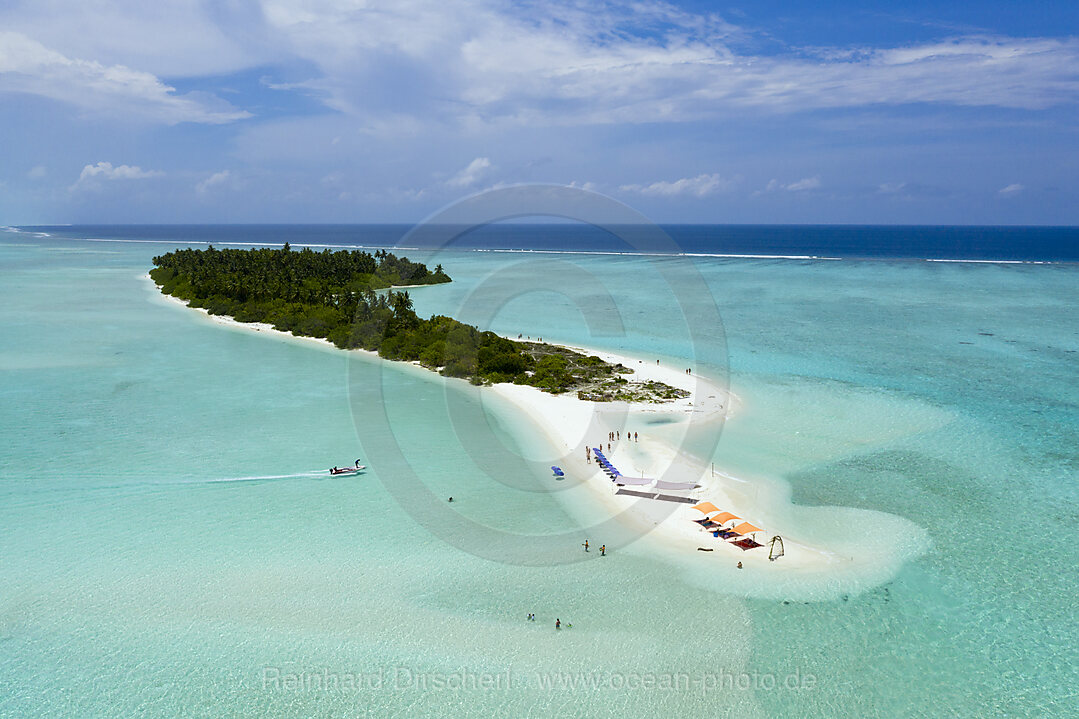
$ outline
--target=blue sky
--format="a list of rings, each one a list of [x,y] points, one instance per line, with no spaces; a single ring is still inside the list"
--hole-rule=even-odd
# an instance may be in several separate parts
[[[488,2],[481,0],[162,0],[8,0],[0,5],[0,224],[124,222],[414,222],[467,194],[518,182],[570,183],[608,194],[662,222],[774,223],[1079,224],[1079,2],[1064,2],[775,2]]]

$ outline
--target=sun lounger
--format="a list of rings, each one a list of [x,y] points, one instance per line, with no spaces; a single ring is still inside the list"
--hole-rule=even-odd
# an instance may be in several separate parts
[[[700,485],[693,483],[667,482],[668,481],[657,480],[656,484],[656,488],[660,490],[689,490],[699,488]]]
[[[652,484],[653,480],[649,478],[619,476],[614,481],[620,485],[634,485],[643,486]]]
[[[655,498],[654,493],[650,492],[645,492],[621,488],[617,490],[616,494],[623,495],[629,495],[638,497],[651,499]]]
[[[654,498],[658,500],[679,503],[694,504],[700,501],[696,498],[662,494],[657,494]]]

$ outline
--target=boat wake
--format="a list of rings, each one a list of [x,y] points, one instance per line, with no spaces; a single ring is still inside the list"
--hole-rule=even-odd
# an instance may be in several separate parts
[[[209,483],[213,484],[222,483],[234,483],[253,482],[276,481],[307,478],[324,478],[328,476],[326,470],[322,469],[296,473],[231,477],[216,478],[184,483]]]

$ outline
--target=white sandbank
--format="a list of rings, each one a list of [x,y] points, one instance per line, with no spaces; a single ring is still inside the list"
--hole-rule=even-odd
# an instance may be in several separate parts
[[[742,404],[737,396],[710,379],[686,372],[686,367],[589,348],[566,345],[570,348],[634,370],[627,380],[661,382],[690,392],[689,397],[664,403],[591,402],[578,399],[574,392],[556,396],[526,385],[498,384],[488,389],[525,413],[544,434],[565,471],[568,491],[555,494],[568,503],[586,502],[590,518],[615,519],[641,540],[634,542],[634,551],[675,560],[680,566],[710,572],[722,567],[726,579],[738,561],[743,564],[747,581],[754,575],[752,595],[777,595],[771,591],[762,591],[759,582],[770,584],[778,580],[811,580],[809,584],[843,586],[843,592],[878,583],[894,575],[904,560],[922,551],[897,552],[895,557],[871,551],[857,557],[849,542],[832,547],[799,539],[799,528],[783,521],[790,513],[746,506],[747,488],[754,481],[734,476],[681,450],[687,432],[720,432],[723,422],[735,418]],[[762,528],[751,536],[765,546],[746,551],[709,533],[692,520],[704,516],[691,505],[617,494],[617,488],[594,460],[586,461],[586,447],[599,447],[624,476],[697,483],[698,489],[662,492],[706,501]],[[216,324],[339,351],[329,340],[291,335],[262,323],[242,323],[195,308]],[[769,541],[777,535],[783,538],[785,555],[775,561],[769,561]],[[190,308],[185,301],[163,294],[146,274],[156,296],[173,305]],[[773,587],[785,596],[792,591],[791,581],[778,581]],[[374,351],[352,350],[376,361],[384,361]],[[828,508],[836,512],[865,513],[862,509]],[[608,432],[619,432],[621,438],[611,441],[608,452]],[[646,486],[625,486],[629,490],[656,491]],[[596,537],[593,549],[597,549],[603,538]],[[635,431],[639,439],[628,439]]]
[[[598,356],[608,363],[621,364],[633,370],[626,378],[637,382],[658,381],[689,392],[689,397],[665,403],[590,402],[578,399],[574,394],[553,395],[528,386],[500,384],[491,389],[528,414],[566,458],[563,470],[589,490],[587,495],[611,517],[635,523],[649,538],[685,552],[687,559],[715,566],[718,558],[775,570],[825,568],[843,560],[826,548],[808,546],[785,534],[786,527],[772,525],[738,504],[746,480],[736,478],[681,450],[678,440],[690,430],[720,432],[722,423],[735,417],[741,404],[738,397],[711,380],[664,363],[569,344],[570,349]],[[599,447],[622,475],[699,484],[699,489],[662,491],[666,495],[699,498],[762,528],[752,536],[765,547],[744,550],[705,531],[694,520],[705,516],[691,505],[617,494],[618,488],[595,461],[588,462],[585,447]],[[776,534],[783,537],[785,553],[781,559],[770,563],[768,543]],[[653,491],[649,486],[627,486],[623,489]],[[664,437],[656,437],[656,426],[662,426]],[[608,442],[609,431],[621,438]],[[726,528],[740,522],[726,522]]]

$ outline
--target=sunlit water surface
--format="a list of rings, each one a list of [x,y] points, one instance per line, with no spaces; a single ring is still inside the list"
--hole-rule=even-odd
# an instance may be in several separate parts
[[[868,517],[903,521],[929,537],[929,549],[888,576],[821,590],[769,593],[748,573],[716,582],[632,548],[601,559],[574,544],[527,567],[466,552],[468,537],[439,537],[430,514],[414,511],[375,466],[360,478],[329,479],[325,467],[366,456],[363,427],[388,420],[396,441],[433,495],[456,497],[445,509],[515,536],[581,531],[586,517],[563,502],[550,478],[518,457],[539,451],[536,428],[492,400],[483,426],[454,424],[445,409],[475,396],[418,371],[344,359],[343,353],[216,326],[193,312],[163,303],[143,277],[152,256],[178,245],[94,243],[3,233],[0,247],[0,716],[804,716],[1045,716],[1073,709],[1076,678],[1076,480],[1079,467],[1079,271],[1071,265],[972,265],[898,261],[684,260],[588,255],[553,257],[595,277],[594,301],[563,297],[555,274],[547,292],[513,297],[536,270],[533,259],[498,253],[450,252],[437,255],[456,282],[412,292],[420,314],[446,313],[499,330],[662,358],[729,378],[746,409],[726,425],[713,458],[725,471],[754,480],[745,501],[788,510],[805,532],[873,545],[881,541]],[[691,342],[696,302],[668,280],[699,272],[715,299],[724,323]],[[621,324],[588,315],[611,297]],[[869,510],[845,527],[833,507]],[[505,466],[515,481],[493,479],[491,466]],[[574,626],[555,632],[555,617]]]

